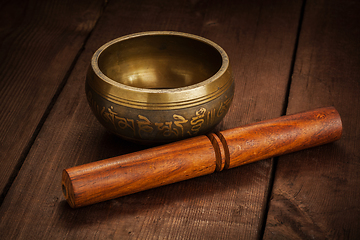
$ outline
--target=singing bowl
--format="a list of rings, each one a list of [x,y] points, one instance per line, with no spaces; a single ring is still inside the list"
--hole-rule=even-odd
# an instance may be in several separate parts
[[[222,48],[210,40],[197,36],[185,33],[165,31],[157,31],[153,32],[142,32],[121,37],[111,41],[100,47],[94,54],[86,78],[86,93],[89,104],[93,112],[101,124],[111,132],[127,140],[147,144],[171,142],[177,140],[206,133],[212,129],[223,119],[231,104],[234,92],[234,83],[227,54]]]

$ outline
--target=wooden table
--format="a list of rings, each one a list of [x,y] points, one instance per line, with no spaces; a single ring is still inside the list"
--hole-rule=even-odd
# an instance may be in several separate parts
[[[152,0],[110,1],[82,0],[34,1],[9,0],[0,2],[0,204],[0,239],[289,239],[357,239],[360,234],[360,1],[321,0],[293,1],[282,0],[202,1],[195,0],[181,1]],[[318,107],[335,106],[342,118],[344,130],[342,138],[337,142],[206,176],[158,188],[78,209],[71,209],[65,201],[61,189],[61,171],[66,168],[139,150],[145,148],[122,140],[106,132],[93,116],[86,100],[84,88],[85,74],[94,51],[109,40],[128,34],[147,30],[170,30],[186,32],[206,37],[222,46],[228,52],[236,81],[234,101],[227,115],[217,128],[221,130]]]

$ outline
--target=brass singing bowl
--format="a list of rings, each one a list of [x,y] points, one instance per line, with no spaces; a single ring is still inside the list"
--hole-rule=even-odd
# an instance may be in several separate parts
[[[94,53],[86,79],[86,92],[88,101],[93,112],[102,125],[107,129],[125,139],[141,143],[163,143],[177,140],[206,133],[215,127],[223,118],[227,112],[233,99],[234,89],[234,83],[227,54],[222,48],[210,40],[197,36],[185,33],[161,31],[137,33],[118,38],[107,43],[101,47]]]

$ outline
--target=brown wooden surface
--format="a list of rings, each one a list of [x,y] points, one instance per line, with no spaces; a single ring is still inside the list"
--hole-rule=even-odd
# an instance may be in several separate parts
[[[30,1],[13,0],[0,2],[0,112],[0,167],[1,171],[0,178],[0,193],[6,192],[22,164],[41,126],[60,90],[67,79],[72,67],[87,37],[93,28],[103,8],[102,3],[98,1]]]
[[[346,1],[321,1],[307,1],[296,58],[289,99],[288,114],[314,107],[326,105],[332,105],[336,107],[342,118],[344,129],[342,139],[335,143],[282,157],[278,161],[265,234],[265,239],[359,239],[360,235],[360,88],[360,25],[360,6],[358,2]]]
[[[101,15],[103,2],[53,1],[37,2],[30,0],[1,2],[0,92],[1,172],[3,195],[0,211],[0,231],[2,239],[258,239],[263,237],[276,239],[292,237],[307,238],[353,239],[359,236],[359,177],[359,95],[360,91],[359,32],[359,3],[355,2],[306,0],[303,19],[301,17],[303,1],[262,1],[258,0],[228,1],[109,1]],[[66,168],[139,150],[145,148],[121,140],[105,131],[92,114],[84,93],[84,78],[92,53],[105,42],[126,34],[147,30],[174,30],[196,34],[210,39],[222,46],[228,53],[236,81],[236,89],[233,104],[218,130],[223,130],[258,121],[323,106],[334,105],[343,117],[344,137],[336,143],[281,157],[277,161],[266,160],[241,167],[131,195],[79,209],[71,209],[65,201],[61,189],[61,172]],[[299,22],[302,28],[297,39]],[[275,170],[275,180],[273,186],[272,175]],[[268,201],[268,194],[272,191],[272,198]]]

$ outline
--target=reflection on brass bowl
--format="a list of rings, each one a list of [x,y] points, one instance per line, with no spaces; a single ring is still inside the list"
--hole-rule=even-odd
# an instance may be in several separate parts
[[[227,55],[223,49],[213,42],[201,37],[185,33],[156,31],[157,32],[145,32],[124,36],[109,42],[98,49],[93,56],[86,80],[86,92],[89,103],[98,120],[110,131],[125,139],[141,143],[163,143],[177,140],[206,133],[217,125],[223,118],[227,112],[232,101],[234,90],[234,83]]]

